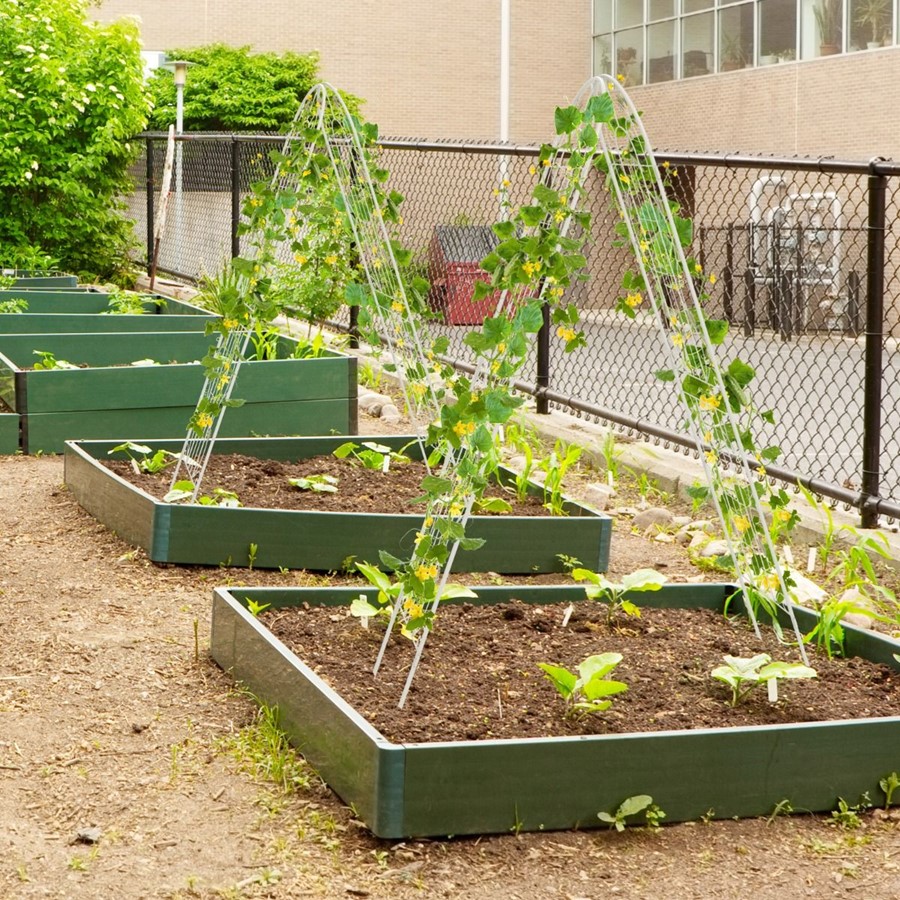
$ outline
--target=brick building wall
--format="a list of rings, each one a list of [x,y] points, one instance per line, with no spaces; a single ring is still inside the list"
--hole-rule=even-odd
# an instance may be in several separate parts
[[[499,74],[500,0],[437,0],[430,2],[377,3],[373,0],[333,0],[324,6],[303,0],[256,0],[253,4],[236,0],[106,0],[92,13],[104,22],[130,14],[140,17],[144,49],[163,50],[221,42],[236,46],[250,45],[255,51],[320,51],[322,78],[365,99],[364,115],[379,124],[382,134],[433,139],[497,140],[499,136]],[[533,0],[511,0],[510,139],[518,143],[551,139],[554,108],[570,99],[590,74],[590,4],[584,0],[562,0],[550,5]]]
[[[878,155],[900,160],[900,47],[896,47],[738,71],[631,89],[636,103],[644,112],[645,124],[655,146],[680,151],[714,151],[866,159]]]

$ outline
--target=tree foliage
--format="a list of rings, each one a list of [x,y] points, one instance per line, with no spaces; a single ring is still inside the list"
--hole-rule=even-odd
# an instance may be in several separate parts
[[[4,124],[0,134],[0,256],[14,258],[17,248],[39,245],[69,270],[109,276],[124,266],[126,253],[133,242],[131,223],[121,215],[121,196],[130,189],[128,169],[140,148],[129,140],[145,126],[147,107],[137,25],[128,19],[104,26],[88,20],[85,0],[0,0],[0,119]]]
[[[220,43],[197,48],[171,50],[166,53],[171,58],[190,62],[184,96],[184,131],[283,131],[293,120],[300,102],[312,86],[318,82],[319,53],[251,53],[249,47],[233,48]],[[154,106],[150,121],[151,130],[166,130],[176,117],[176,93],[172,71],[159,68],[148,82]],[[350,109],[356,112],[360,102],[357,98],[344,94]]]

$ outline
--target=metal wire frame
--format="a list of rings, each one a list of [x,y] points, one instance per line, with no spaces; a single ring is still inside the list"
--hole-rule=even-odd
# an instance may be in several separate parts
[[[767,473],[787,484],[802,484],[834,502],[863,511],[866,521],[900,519],[900,429],[891,411],[900,403],[897,298],[898,162],[766,157],[737,154],[666,152],[663,157],[679,168],[691,192],[684,205],[694,213],[700,262],[720,275],[720,288],[710,300],[712,312],[731,321],[741,356],[758,369],[757,382],[776,399],[779,424],[766,434],[785,451],[777,465],[767,464]],[[520,388],[544,403],[590,419],[633,424],[636,434],[654,435],[678,447],[691,446],[681,428],[682,415],[671,392],[653,381],[647,362],[662,350],[655,332],[642,323],[630,323],[608,316],[609,290],[624,262],[605,238],[605,198],[592,182],[585,200],[594,214],[595,249],[588,251],[592,280],[573,287],[566,297],[582,308],[589,348],[564,356],[555,343],[549,348],[548,365],[535,376],[523,369]],[[798,303],[804,290],[786,269],[782,285],[747,282],[744,271],[750,267],[747,196],[754,179],[780,175],[797,190],[839,193],[844,203],[842,296],[848,300],[847,314],[835,325],[812,319],[802,330],[780,327],[794,320],[778,316],[778,309]],[[514,190],[527,180],[527,169],[538,153],[537,147],[385,139],[379,142],[380,159],[391,172],[391,184],[407,195],[400,237],[406,246],[420,249],[424,261],[435,222],[482,222],[501,158],[506,158]],[[282,145],[284,136],[184,134],[187,219],[182,251],[176,255],[172,233],[163,237],[160,268],[192,279],[247,246],[235,233],[241,200],[251,182],[270,177],[266,149]],[[127,199],[141,238],[153,234],[154,200],[158,192],[165,134],[144,135],[148,153],[133,169],[139,191]],[[455,325],[432,324],[432,331],[450,337],[449,357],[464,365],[472,361]],[[336,321],[349,328],[346,309]]]
[[[606,75],[591,79],[593,93],[610,98],[615,114],[610,123],[597,128],[608,170],[607,183],[627,232],[657,328],[664,337],[667,358],[682,404],[688,413],[685,425],[698,450],[706,481],[724,529],[724,534],[747,612],[758,636],[759,630],[750,596],[752,591],[777,601],[788,617],[804,664],[808,662],[803,637],[795,618],[786,575],[773,542],[760,498],[765,492],[765,483],[741,449],[744,445],[742,433],[746,428],[732,408],[716,346],[712,342],[696,285],[697,271],[690,271],[660,170],[639,114],[628,94],[614,77]],[[684,386],[687,379],[703,380],[696,367],[689,364],[689,348],[702,346],[713,379],[705,384],[699,402],[689,403]],[[726,479],[748,489],[725,492]],[[735,473],[729,477],[716,470],[727,462]],[[778,586],[762,581],[773,576]]]

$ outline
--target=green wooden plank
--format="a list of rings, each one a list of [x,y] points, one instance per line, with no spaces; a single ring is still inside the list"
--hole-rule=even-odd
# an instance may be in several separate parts
[[[15,413],[0,413],[0,454],[13,454],[19,452],[20,448],[19,441],[20,416]]]
[[[58,312],[85,313],[98,313],[108,308],[108,293],[91,290],[74,289],[66,291],[57,291],[10,289],[0,292],[0,300],[15,299],[25,299],[28,303],[28,311],[34,313]]]
[[[141,440],[182,435],[179,445],[183,442],[188,422],[195,408],[193,402],[190,406],[97,410],[81,410],[51,413],[29,413],[23,420],[23,451],[29,453],[62,453],[67,440],[112,438],[118,442],[126,439]],[[322,429],[348,435],[351,421],[351,403],[346,397],[326,400],[277,401],[266,403],[250,403],[227,411],[220,430],[221,436],[316,434]]]
[[[14,314],[0,314],[0,334],[107,333],[135,332],[204,331],[209,317],[185,314],[107,315],[88,313],[26,313]]]
[[[31,288],[74,288],[78,285],[77,276],[70,274],[57,274],[55,275],[23,275],[16,277],[12,287]]]
[[[195,406],[203,385],[204,371],[199,364],[109,367],[69,370],[29,371],[18,373],[27,395],[27,406],[21,395],[5,402],[18,411],[32,413],[70,411],[88,409],[130,409],[181,406]],[[355,405],[356,395],[355,360],[342,355],[308,360],[253,361],[242,363],[232,396],[248,403],[265,403],[275,400],[288,401],[348,399]],[[12,385],[3,385],[4,371],[9,374],[11,366],[0,353],[0,397],[10,393]],[[173,333],[172,338],[187,336]],[[348,428],[342,428],[340,433],[347,434]],[[191,334],[192,339],[204,336]]]
[[[82,334],[0,334],[0,352],[22,369],[30,368],[37,358],[35,351],[51,352],[57,359],[63,359],[79,366],[101,367],[106,366],[127,366],[136,360],[151,359],[161,363],[186,363],[201,359],[215,342],[215,337],[196,332],[161,333],[156,331],[127,334],[86,333]]]

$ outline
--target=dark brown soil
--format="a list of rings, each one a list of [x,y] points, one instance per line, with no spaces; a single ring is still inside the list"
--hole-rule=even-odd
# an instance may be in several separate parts
[[[357,462],[328,455],[299,460],[295,462],[261,459],[242,455],[231,454],[211,456],[204,479],[202,492],[210,496],[216,487],[235,493],[244,507],[380,513],[385,514],[424,513],[424,503],[413,503],[423,494],[420,485],[427,469],[420,462],[393,463],[387,472],[366,468]],[[107,460],[103,463],[119,475],[154,496],[161,498],[169,491],[172,475],[171,468],[155,474],[136,473],[128,461]],[[513,505],[513,515],[522,516],[550,515],[541,498],[529,497],[520,503],[514,493],[495,487],[486,492],[487,497],[501,497]],[[290,485],[289,479],[317,474],[330,475],[338,479],[338,493],[326,493],[299,489]]]
[[[514,738],[708,728],[900,715],[900,677],[889,668],[859,659],[810,658],[818,678],[780,682],[778,703],[769,703],[763,686],[735,708],[727,705],[731,690],[708,674],[723,662],[722,655],[751,656],[764,651],[776,660],[800,661],[796,649],[780,643],[769,629],[759,642],[745,619],[730,620],[709,610],[644,609],[640,618],[619,616],[612,624],[607,623],[605,606],[589,600],[577,603],[566,628],[562,627],[565,604],[538,606],[518,602],[498,605],[446,604],[440,611],[404,710],[396,708],[412,657],[412,643],[398,635],[391,642],[377,681],[369,673],[383,634],[382,628],[363,629],[359,620],[331,607],[263,612],[261,616],[269,628],[389,739],[404,742]],[[605,712],[580,718],[564,717],[563,700],[536,664],[542,661],[574,670],[584,657],[605,652],[620,652],[624,659],[610,676],[630,686]]]

